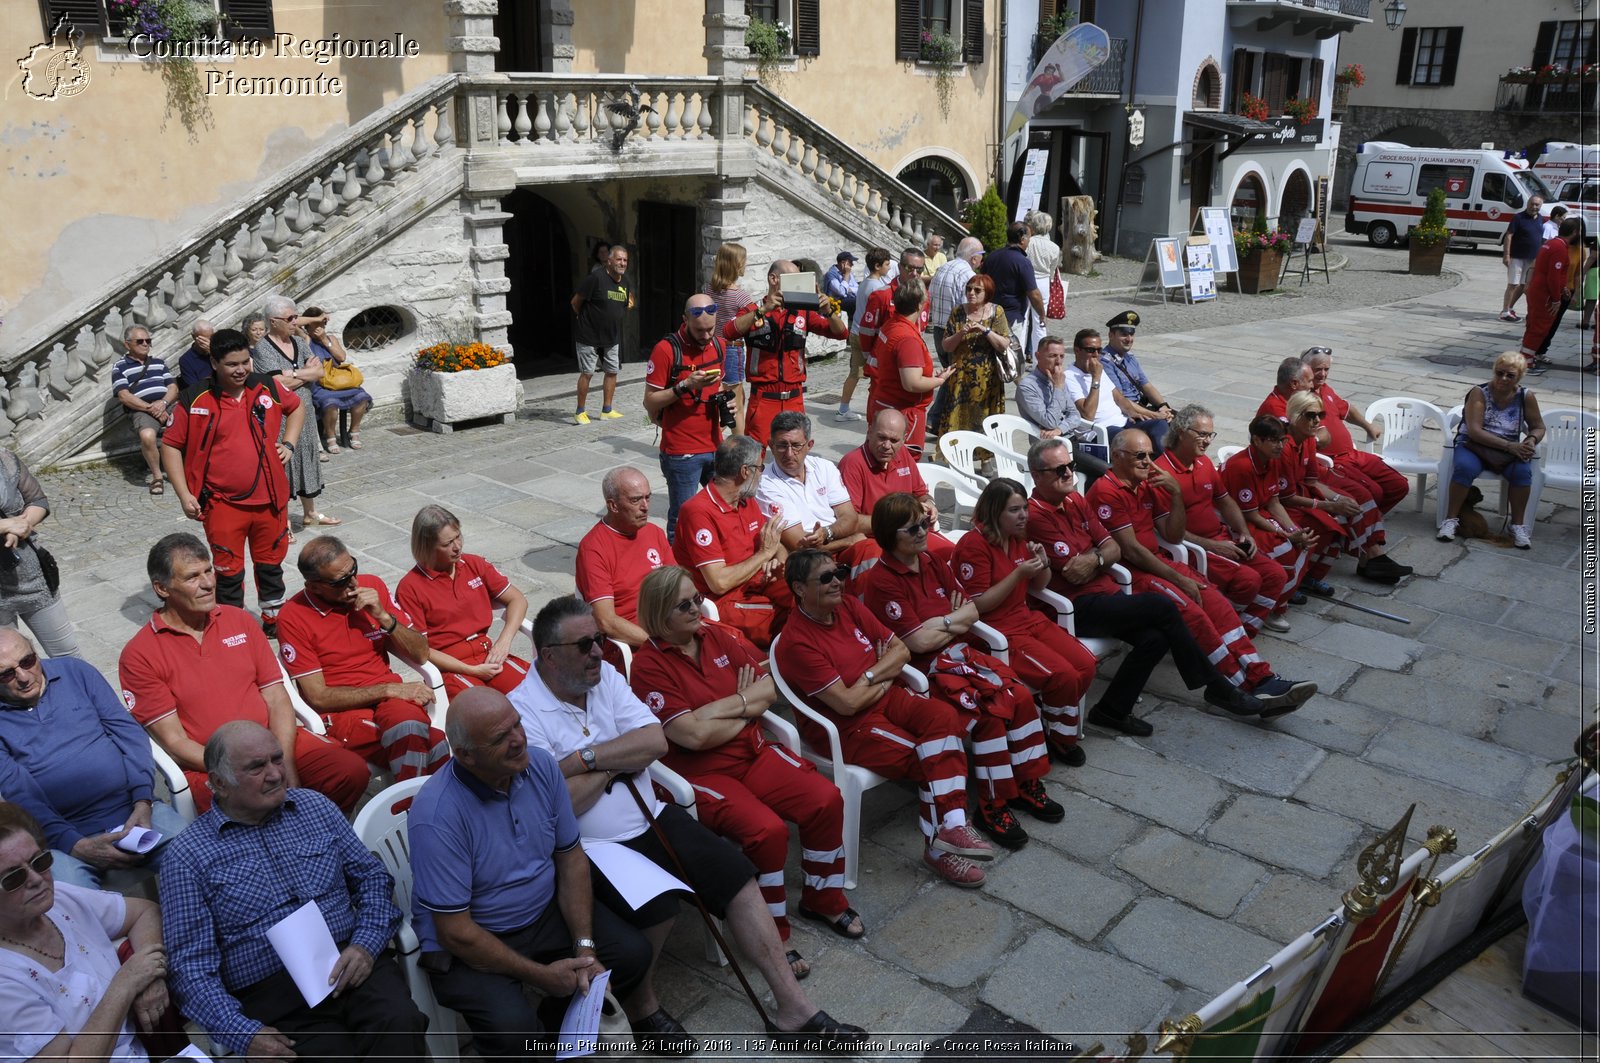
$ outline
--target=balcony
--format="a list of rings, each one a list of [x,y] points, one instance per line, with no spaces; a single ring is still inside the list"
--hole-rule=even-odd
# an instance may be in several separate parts
[[[1062,99],[1121,99],[1128,41],[1123,38],[1110,38],[1110,54],[1107,60],[1064,94]],[[1031,54],[1030,72],[1037,67],[1044,54],[1058,37],[1036,34],[1033,38]]]
[[[1262,32],[1289,25],[1296,36],[1312,35],[1319,39],[1327,39],[1372,21],[1370,16],[1371,0],[1227,0],[1230,25],[1237,29],[1251,29]]]
[[[1545,81],[1530,81],[1518,75],[1502,75],[1499,80],[1495,106],[1496,111],[1546,115],[1593,114],[1600,105],[1600,82],[1574,77],[1561,78]]]

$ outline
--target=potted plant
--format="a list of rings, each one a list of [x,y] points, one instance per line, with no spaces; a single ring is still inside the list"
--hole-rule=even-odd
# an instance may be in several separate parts
[[[768,22],[759,18],[752,18],[746,30],[745,39],[746,46],[755,62],[759,80],[770,87],[775,87],[780,76],[782,63],[792,57],[792,34],[787,24],[781,21]]]
[[[1284,103],[1284,113],[1295,121],[1297,125],[1304,125],[1316,118],[1318,114],[1318,101],[1314,99],[1302,99],[1298,97],[1292,97]]]
[[[1435,276],[1440,274],[1444,257],[1453,234],[1446,224],[1445,194],[1443,188],[1434,188],[1428,195],[1427,204],[1419,224],[1408,232],[1409,252],[1409,270],[1410,274]]]
[[[1234,239],[1239,268],[1234,277],[1234,288],[1244,294],[1256,294],[1276,288],[1282,271],[1284,257],[1293,247],[1293,234],[1283,229],[1267,229],[1265,223],[1259,217],[1253,230],[1235,230]]]
[[[962,220],[970,234],[978,238],[987,250],[996,250],[1005,245],[1005,234],[1008,217],[1005,203],[992,183],[982,197],[967,201],[962,207]]]
[[[458,342],[443,341],[419,351],[409,378],[412,419],[420,427],[443,433],[451,432],[455,423],[497,416],[504,423],[510,423],[520,405],[521,391],[514,367],[501,350],[481,342]]]
[[[1512,84],[1533,84],[1538,72],[1530,67],[1512,67],[1500,80]]]
[[[1363,67],[1357,63],[1351,63],[1341,68],[1335,78],[1332,107],[1337,111],[1343,111],[1347,104],[1350,91],[1365,84],[1366,78]]]
[[[107,9],[111,31],[129,39],[178,44],[205,40],[216,29],[217,15],[211,5],[190,0],[108,0]],[[161,54],[155,60],[165,87],[168,115],[176,114],[193,140],[198,127],[211,125],[210,109],[193,56],[186,54]],[[183,52],[174,47],[163,51]]]
[[[1241,116],[1258,121],[1266,121],[1270,116],[1270,110],[1267,102],[1263,99],[1247,92],[1242,95],[1238,108],[1238,112]]]
[[[942,32],[932,32],[924,30],[921,35],[921,47],[920,60],[934,67],[936,79],[936,89],[941,114],[948,119],[952,99],[956,67],[960,61],[961,52],[959,43],[952,35]]]

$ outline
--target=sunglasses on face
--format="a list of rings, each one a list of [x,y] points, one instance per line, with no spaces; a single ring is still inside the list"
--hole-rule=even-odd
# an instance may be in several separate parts
[[[1306,411],[1301,414],[1302,418],[1319,421],[1324,419],[1325,414],[1321,411]]]
[[[709,306],[695,306],[687,308],[686,313],[689,317],[698,317],[716,313],[716,307],[713,305]]]
[[[835,581],[842,581],[847,580],[850,574],[850,567],[841,565],[831,570],[825,571],[816,576],[816,580],[819,586],[825,586]]]
[[[704,595],[698,592],[690,597],[676,603],[673,607],[673,611],[688,614],[698,613],[704,600]]]
[[[13,868],[0,877],[0,890],[9,893],[16,891],[25,883],[29,869],[41,876],[51,869],[53,862],[53,853],[49,850],[43,850],[30,859],[23,865]]]
[[[151,345],[153,341],[149,338],[137,339],[137,338],[129,341],[130,345],[143,346],[147,346]]]
[[[350,570],[344,575],[335,579],[325,578],[318,578],[316,581],[336,590],[344,590],[355,583],[358,573],[358,562],[352,558]]]
[[[1140,451],[1136,452],[1123,452],[1128,459],[1137,463],[1149,462],[1153,459],[1154,455],[1152,451]]]
[[[1501,379],[1516,379],[1518,375],[1516,371],[1512,370],[1495,370],[1494,377]]]
[[[17,665],[0,672],[0,684],[9,683],[16,679],[19,670],[31,670],[39,664],[39,656],[35,653],[30,653],[18,661]]]
[[[575,646],[581,655],[589,655],[596,647],[603,646],[605,636],[598,634],[584,637],[570,642],[559,642],[550,644],[545,648],[551,648],[563,646]]]
[[[921,521],[913,523],[898,530],[910,536],[915,536],[929,532],[932,529],[933,521],[925,518]]]
[[[1071,477],[1076,467],[1073,461],[1053,467],[1034,469],[1036,476],[1051,475],[1059,479]]]

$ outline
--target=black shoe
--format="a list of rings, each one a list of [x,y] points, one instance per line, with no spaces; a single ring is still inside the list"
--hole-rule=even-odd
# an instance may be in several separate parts
[[[1300,590],[1305,594],[1317,597],[1330,599],[1335,596],[1335,588],[1324,581],[1308,578],[1303,580],[1300,585]]]
[[[769,1024],[768,1031],[774,1052],[794,1052],[813,1055],[821,1054],[854,1056],[862,1053],[869,1048],[869,1034],[864,1028],[840,1022],[824,1011],[819,1010],[797,1031],[782,1031]]]
[[[1050,797],[1042,781],[1037,779],[1018,782],[1018,797],[1007,802],[1009,807],[1022,810],[1041,822],[1052,823],[1061,822],[1065,817],[1065,808]]]
[[[1306,593],[1300,590],[1295,590],[1287,600],[1287,604],[1297,606],[1302,606],[1308,603],[1308,598]]]
[[[679,1057],[693,1055],[699,1051],[701,1045],[680,1023],[661,1007],[650,1015],[630,1023],[640,1053],[660,1056]]]
[[[1205,687],[1204,700],[1210,705],[1220,708],[1233,715],[1240,716],[1260,716],[1266,708],[1261,701],[1252,695],[1233,686],[1225,680],[1218,679],[1211,682]]]
[[[1135,737],[1146,737],[1153,734],[1153,726],[1148,722],[1130,714],[1118,717],[1105,710],[1096,707],[1090,709],[1087,719],[1087,723]]]
[[[980,805],[975,818],[974,826],[1004,848],[1015,851],[1026,845],[1029,839],[1025,830],[1004,804],[998,804],[993,806]]]
[[[1397,583],[1404,577],[1412,574],[1412,567],[1397,564],[1386,555],[1381,555],[1357,563],[1357,576],[1377,582],[1391,585]]]
[[[1047,741],[1047,745],[1052,758],[1061,762],[1069,767],[1082,767],[1086,762],[1086,754],[1079,744],[1068,745]]]

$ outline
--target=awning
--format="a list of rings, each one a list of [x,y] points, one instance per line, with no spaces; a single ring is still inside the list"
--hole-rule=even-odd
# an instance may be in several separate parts
[[[1277,131],[1277,125],[1233,114],[1216,112],[1192,112],[1184,112],[1183,120],[1186,125],[1221,133],[1231,142],[1218,156],[1218,160],[1225,159],[1257,135],[1274,135]]]

